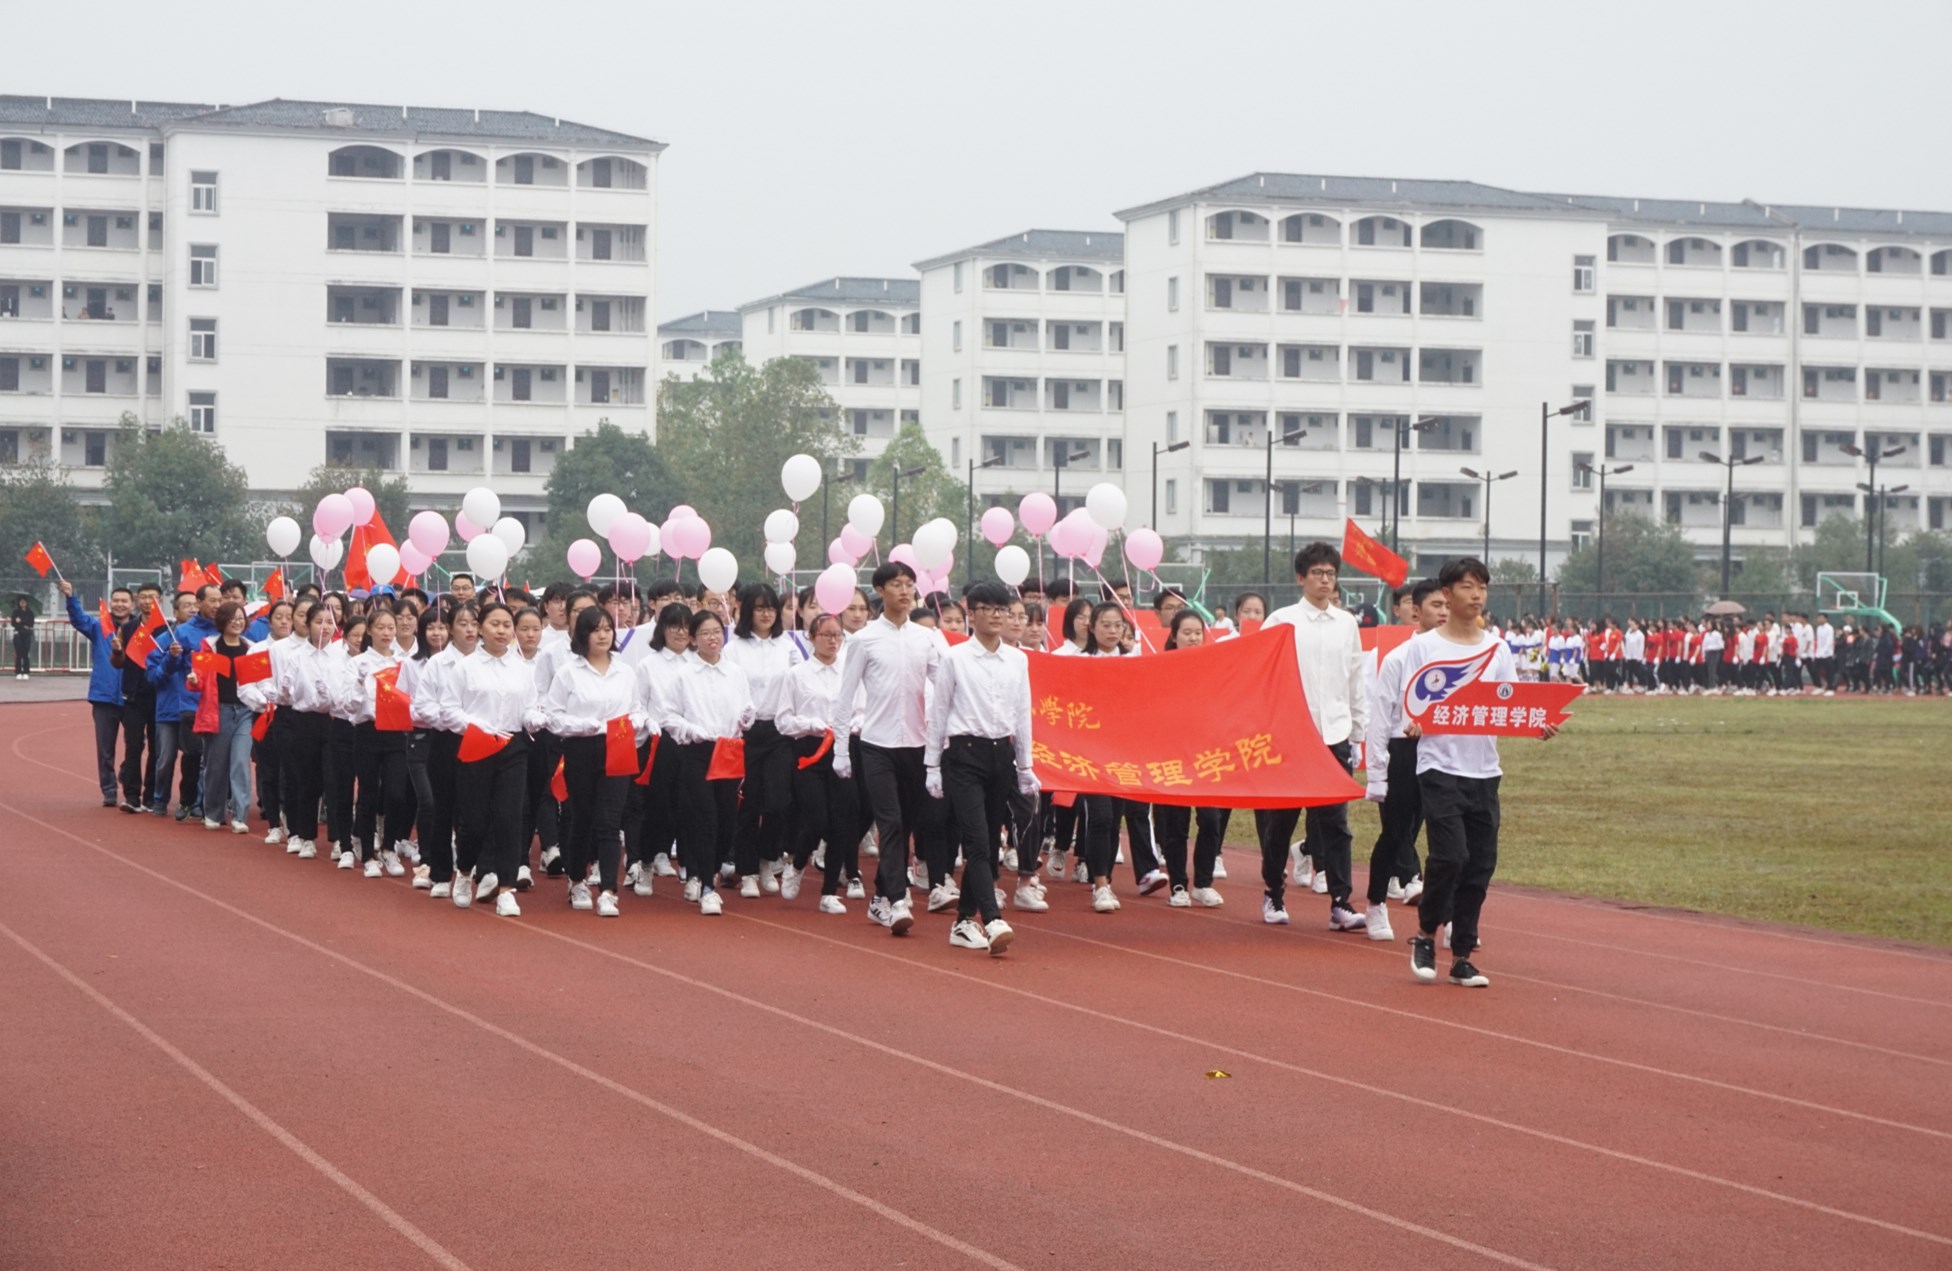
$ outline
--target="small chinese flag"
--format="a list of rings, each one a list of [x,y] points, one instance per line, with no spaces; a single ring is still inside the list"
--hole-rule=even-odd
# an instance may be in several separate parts
[[[286,592],[285,581],[281,570],[274,570],[272,574],[268,577],[263,588],[264,594],[268,600],[275,602],[283,598]]]
[[[628,715],[621,715],[606,722],[606,777],[634,777],[638,772],[634,726]]]
[[[568,792],[565,769],[565,761],[559,757],[557,766],[550,779],[550,792],[556,802],[561,803],[568,801]]]
[[[233,660],[232,672],[239,686],[251,684],[270,678],[272,671],[270,653],[268,649],[242,655]]]
[[[276,711],[277,706],[273,705],[260,714],[254,723],[251,730],[254,740],[263,741],[267,734]]]
[[[1354,568],[1384,581],[1393,587],[1402,585],[1408,575],[1408,564],[1404,559],[1362,530],[1353,519],[1346,519],[1342,554],[1345,562]]]
[[[487,732],[470,723],[465,729],[457,756],[461,762],[476,762],[496,755],[509,744],[510,737]]]
[[[176,591],[194,591],[205,582],[202,566],[193,558],[183,558],[179,563],[179,578]]]
[[[650,783],[652,771],[655,761],[655,757],[661,736],[654,734],[650,739],[646,761],[642,770],[634,780],[634,784],[647,787]]]
[[[148,657],[158,648],[150,628],[144,627],[139,629],[127,642],[124,649],[124,656],[126,660],[137,665],[146,664]]]
[[[200,649],[192,652],[192,662],[193,668],[201,678],[207,679],[214,675],[220,677],[230,675],[232,669],[230,659],[213,651]]]
[[[40,576],[45,577],[54,566],[54,562],[42,543],[38,541],[28,550],[24,558],[36,571]]]
[[[213,562],[205,566],[203,572],[203,582],[210,585],[221,586],[224,580],[219,564]]]
[[[717,738],[707,775],[708,780],[742,779],[745,775],[745,742],[742,737]]]
[[[832,729],[825,731],[819,746],[813,753],[797,760],[797,767],[802,770],[812,767],[818,763],[832,748],[834,739]]]
[[[411,696],[398,688],[399,666],[394,666],[375,675],[375,727],[377,731],[394,732],[407,732],[412,730],[411,707]]]
[[[103,599],[98,602],[98,613],[99,623],[105,636],[112,636],[116,629],[107,601]]]
[[[148,613],[141,625],[141,631],[152,636],[167,625],[167,620],[160,600]]]

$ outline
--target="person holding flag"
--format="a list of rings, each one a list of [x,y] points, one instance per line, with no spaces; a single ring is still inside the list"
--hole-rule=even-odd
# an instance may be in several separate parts
[[[216,728],[207,745],[205,761],[204,824],[208,830],[223,825],[227,811],[231,830],[237,834],[247,833],[251,793],[251,727],[255,717],[251,704],[240,694],[234,664],[252,651],[245,632],[249,620],[243,606],[235,601],[224,601],[215,618],[220,631],[203,642],[202,665],[209,674],[193,669],[191,686],[199,693],[204,707],[215,704]]]
[[[569,660],[557,671],[542,700],[541,709],[548,730],[561,741],[567,813],[565,832],[569,904],[578,911],[594,910],[599,917],[618,917],[622,814],[631,782],[638,771],[639,746],[656,732],[656,722],[645,709],[633,672],[613,650],[617,627],[609,610],[593,605],[579,613],[569,637]],[[593,903],[588,878],[593,861],[598,872],[598,893]]]
[[[1409,731],[1403,707],[1404,669],[1408,655],[1408,641],[1386,654],[1370,684],[1366,746],[1367,800],[1381,805],[1381,830],[1370,855],[1366,930],[1371,940],[1393,941],[1387,906],[1391,882],[1401,882],[1400,899],[1412,904],[1423,891],[1415,845],[1422,818],[1416,764],[1419,738]],[[1447,620],[1446,595],[1433,578],[1418,581],[1410,592],[1419,633],[1435,630]]]
[[[424,763],[427,785],[425,796],[419,800],[419,849],[426,872],[427,888],[432,899],[452,899],[463,908],[471,901],[471,880],[455,876],[456,789],[460,765],[458,757],[465,729],[453,700],[451,686],[462,662],[478,650],[478,612],[472,604],[456,604],[446,610],[447,645],[422,661],[404,666],[401,687],[410,695],[412,722],[426,733]],[[415,887],[419,886],[422,875],[416,870]],[[466,900],[454,895],[465,890]]]
[[[252,736],[259,809],[270,825],[264,843],[274,845],[285,843],[284,809],[289,805],[288,768],[283,762],[288,718],[279,714],[275,663],[286,655],[294,637],[294,607],[289,601],[277,600],[264,615],[265,637],[252,641],[248,655],[232,664],[237,679],[239,699],[253,712]]]
[[[133,610],[133,597],[127,587],[114,587],[108,605],[97,616],[85,613],[70,582],[63,577],[57,584],[64,598],[69,623],[91,646],[91,671],[87,696],[93,720],[99,783],[105,808],[118,807],[115,743],[123,727],[124,698],[121,673],[113,660],[122,647],[118,630]],[[141,743],[138,737],[134,747],[140,752]]]
[[[333,704],[332,660],[339,657],[334,646],[336,623],[332,608],[316,600],[306,600],[295,611],[294,641],[283,658],[273,658],[276,699],[288,721],[284,762],[290,774],[290,799],[284,810],[288,833],[286,851],[302,860],[316,857],[320,801],[324,792],[324,772],[330,712]]]
[[[125,747],[121,776],[123,812],[157,811],[152,806],[155,775],[153,763],[157,745],[156,694],[146,675],[146,656],[155,647],[153,637],[163,626],[161,590],[154,582],[137,587],[137,609],[122,621],[117,632],[118,646],[111,658],[121,674]]]
[[[367,878],[403,876],[406,872],[398,846],[408,837],[414,818],[414,791],[407,771],[405,722],[393,716],[403,656],[396,642],[396,616],[382,603],[367,618],[366,648],[350,662],[351,677],[346,687],[352,697],[353,763],[358,788],[350,842]]]
[[[794,666],[788,677],[776,723],[782,734],[792,740],[796,751],[795,802],[800,812],[799,835],[781,879],[782,898],[796,900],[816,848],[824,843],[823,876],[818,912],[843,916],[847,911],[840,893],[850,880],[858,877],[858,848],[867,828],[855,782],[837,777],[832,770],[835,749],[855,750],[862,713],[857,704],[847,736],[828,731],[842,677],[843,630],[837,615],[821,613],[813,619],[810,630],[812,657]]]
[[[166,808],[171,771],[181,762],[176,819],[180,822],[193,815],[201,816],[204,741],[195,728],[199,699],[185,681],[193,668],[193,652],[218,633],[215,617],[221,601],[219,587],[204,582],[191,591],[177,593],[178,622],[165,625],[146,661],[146,674],[156,690],[157,749],[155,793]]]
[[[740,777],[719,771],[718,757],[728,743],[738,740],[756,717],[747,675],[724,654],[725,622],[714,610],[700,609],[688,622],[692,662],[673,678],[660,731],[667,741],[679,746],[678,807],[678,841],[686,876],[684,900],[697,903],[703,916],[723,914],[716,884],[722,866],[732,863]]]
[[[514,645],[515,618],[507,604],[493,600],[480,607],[480,644],[474,654],[460,661],[444,691],[452,707],[451,719],[463,728],[455,790],[457,866],[464,879],[454,888],[453,902],[460,908],[494,897],[498,916],[521,916],[514,888],[520,856],[530,730],[540,726],[535,672]]]

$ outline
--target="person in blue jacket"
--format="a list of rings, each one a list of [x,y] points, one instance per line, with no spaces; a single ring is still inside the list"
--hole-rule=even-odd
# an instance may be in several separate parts
[[[156,760],[153,798],[166,809],[171,772],[181,754],[181,769],[176,820],[202,816],[201,791],[203,740],[193,729],[200,697],[184,683],[192,667],[192,654],[217,632],[214,615],[222,599],[219,587],[207,583],[192,593],[178,592],[176,611],[181,620],[156,635],[157,648],[149,655],[146,666],[147,679],[156,689]]]
[[[116,742],[121,729],[123,709],[122,675],[112,659],[121,646],[115,630],[104,631],[99,618],[84,611],[70,582],[64,578],[57,583],[65,599],[67,615],[72,627],[89,642],[91,649],[91,673],[87,696],[93,719],[99,781],[104,807],[117,807]],[[133,596],[127,587],[115,587],[110,594],[110,618],[117,628],[128,618],[133,606]]]

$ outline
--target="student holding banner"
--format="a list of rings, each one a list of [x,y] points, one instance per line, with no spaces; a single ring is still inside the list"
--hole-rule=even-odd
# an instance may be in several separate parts
[[[668,711],[660,729],[668,742],[679,746],[680,764],[677,788],[679,848],[686,874],[685,900],[697,903],[702,916],[718,916],[724,911],[716,886],[722,864],[731,864],[737,822],[740,775],[725,758],[736,749],[726,744],[738,740],[756,716],[745,671],[724,657],[725,621],[716,613],[706,608],[693,614],[688,627],[694,659],[673,679]]]
[[[849,879],[858,875],[858,847],[866,829],[860,806],[857,783],[834,774],[834,749],[855,747],[862,716],[857,704],[847,735],[829,729],[843,675],[839,658],[844,632],[836,614],[819,614],[811,625],[812,657],[794,666],[788,676],[775,723],[795,747],[794,801],[799,815],[798,837],[780,881],[783,900],[795,900],[816,847],[825,845],[819,913],[843,916],[847,911],[840,894]]]
[[[1222,907],[1225,898],[1212,886],[1231,813],[1226,807],[1191,807],[1162,804],[1153,807],[1152,816],[1160,852],[1172,887],[1167,904],[1173,907]],[[1163,651],[1198,648],[1206,643],[1207,627],[1200,615],[1190,608],[1180,608],[1173,613]],[[1189,837],[1193,837],[1193,860],[1190,878],[1187,863]],[[1197,837],[1191,834],[1197,822]]]
[[[594,911],[600,917],[617,917],[621,860],[621,819],[630,784],[638,772],[639,744],[656,733],[655,721],[645,712],[633,671],[614,652],[616,625],[607,609],[594,605],[578,614],[567,645],[571,657],[557,672],[541,704],[548,730],[561,741],[567,799],[566,848],[569,904],[573,910]],[[593,902],[588,878],[594,858],[598,876],[598,893]]]
[[[530,729],[539,725],[535,675],[514,644],[515,617],[507,605],[493,600],[480,608],[480,644],[474,654],[459,661],[445,694],[452,707],[451,720],[463,728],[455,790],[457,866],[461,874],[452,891],[455,907],[466,908],[475,900],[495,899],[497,916],[521,916],[514,889],[520,855]]]
[[[1392,883],[1401,882],[1400,899],[1412,904],[1423,891],[1415,845],[1422,818],[1417,771],[1418,738],[1409,731],[1402,700],[1409,645],[1407,641],[1384,656],[1370,687],[1366,744],[1367,766],[1367,800],[1381,805],[1381,830],[1370,855],[1366,930],[1372,941],[1394,940],[1387,907]],[[1443,625],[1448,610],[1445,594],[1434,579],[1419,580],[1410,591],[1411,611],[1421,634]]]
[[[354,761],[358,790],[352,833],[353,850],[363,862],[365,878],[405,875],[399,846],[407,839],[414,817],[414,793],[407,769],[406,749],[410,718],[400,718],[404,708],[398,684],[404,659],[396,643],[396,616],[382,605],[368,617],[366,649],[350,663],[354,678],[349,690],[358,700],[352,711],[354,730]]]
[[[255,717],[249,703],[240,697],[233,665],[252,651],[244,633],[249,620],[241,603],[228,600],[220,605],[215,618],[219,631],[206,639],[195,661],[187,685],[199,694],[198,727],[210,737],[205,750],[203,808],[205,829],[217,829],[228,819],[233,833],[247,834],[251,794],[251,727]],[[203,720],[214,714],[215,729],[202,729]]]

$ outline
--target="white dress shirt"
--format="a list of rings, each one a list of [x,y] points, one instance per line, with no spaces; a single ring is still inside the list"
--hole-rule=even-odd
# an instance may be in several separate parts
[[[397,651],[384,654],[369,648],[350,661],[354,677],[352,689],[357,699],[351,716],[355,723],[373,722],[376,717],[377,683],[374,677],[388,667],[400,665],[405,661]]]
[[[780,708],[787,677],[800,658],[797,646],[783,634],[774,638],[734,637],[726,642],[722,655],[746,672],[758,720],[774,720]]]
[[[856,692],[866,687],[865,709],[860,734],[863,742],[885,748],[920,748],[926,744],[926,690],[947,647],[940,632],[907,620],[898,626],[882,615],[849,640],[843,679],[828,721],[838,736],[847,730]]]
[[[1363,678],[1367,657],[1361,647],[1360,630],[1352,613],[1334,607],[1318,608],[1305,599],[1269,614],[1262,629],[1284,625],[1292,628],[1301,681],[1314,725],[1326,745],[1334,745],[1363,736],[1367,730],[1367,704]]]
[[[739,736],[755,717],[750,688],[745,672],[722,655],[717,663],[707,663],[700,659],[690,659],[669,687],[671,691],[662,730],[676,742],[692,743]]]
[[[335,642],[326,652],[323,661],[326,668],[331,704],[329,714],[334,718],[354,723],[358,702],[358,684],[353,655],[347,652],[343,639]]]
[[[795,738],[817,736],[829,730],[839,692],[844,678],[842,659],[837,657],[832,664],[822,663],[816,658],[797,664],[788,675],[780,710],[775,718],[776,726],[783,735]],[[857,690],[849,734],[858,732],[863,718],[863,694]]]
[[[282,662],[274,660],[274,675],[279,678],[279,699],[299,712],[328,714],[333,703],[333,664],[345,662],[335,645],[320,647],[304,641],[290,650]]]
[[[457,645],[451,643],[438,652],[415,664],[417,669],[402,672],[403,685],[411,676],[411,684],[407,688],[411,698],[410,712],[415,726],[425,731],[457,732],[447,715],[448,700],[453,673],[463,655]]]
[[[963,735],[994,739],[1013,739],[1017,768],[1032,768],[1031,731],[1032,718],[1027,656],[1019,649],[999,642],[995,651],[986,650],[975,637],[949,649],[934,671],[934,698],[929,714],[924,760],[931,768],[940,764],[943,747],[950,738]]]
[[[1833,657],[1835,653],[1835,627],[1827,621],[1816,626],[1814,634],[1814,656],[1821,659]]]
[[[661,651],[651,648],[656,625],[654,620],[627,628],[617,633],[614,654],[622,659],[628,666],[637,667],[654,654]]]
[[[267,708],[279,704],[276,671],[281,652],[276,646],[281,642],[266,639],[249,643],[249,653],[271,650],[270,659],[273,672],[272,677],[247,684],[238,684],[237,691],[239,701],[255,713],[263,713]]]
[[[629,715],[638,743],[647,739],[657,722],[644,711],[636,678],[631,669],[613,654],[600,672],[583,656],[573,656],[557,673],[541,704],[546,727],[558,737],[585,737],[606,735],[609,720]]]
[[[506,736],[539,725],[538,697],[533,669],[512,643],[499,658],[490,654],[485,643],[455,665],[445,692],[448,705],[445,713],[456,731],[463,731],[470,725],[489,733]]]

